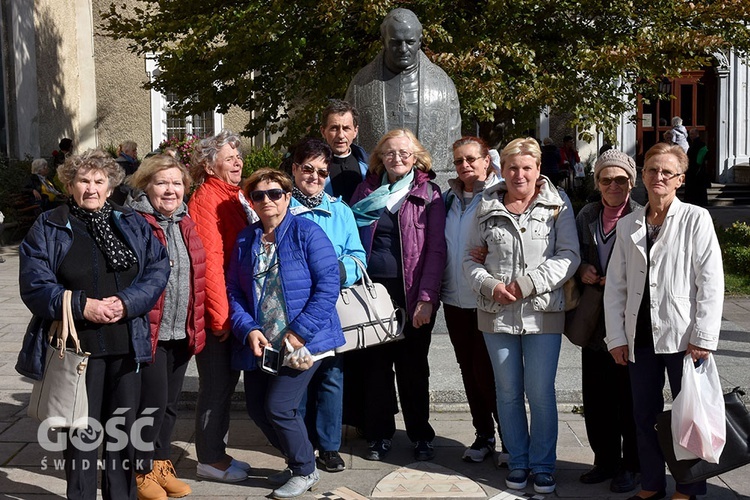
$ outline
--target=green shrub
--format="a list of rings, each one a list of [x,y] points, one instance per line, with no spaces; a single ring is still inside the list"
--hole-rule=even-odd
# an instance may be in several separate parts
[[[267,144],[262,147],[253,149],[244,157],[243,178],[247,178],[255,171],[261,168],[267,167],[272,168],[278,168],[282,159],[282,154],[277,150]]]
[[[725,273],[746,274],[748,269],[750,269],[750,226],[746,223],[737,221],[727,228],[716,226],[716,231],[722,253]]]
[[[724,269],[736,273],[745,272],[750,268],[750,247],[744,246],[730,246],[723,249]]]

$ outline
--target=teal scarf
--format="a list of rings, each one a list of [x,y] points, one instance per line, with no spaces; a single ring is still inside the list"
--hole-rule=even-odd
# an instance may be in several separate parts
[[[351,208],[354,214],[358,227],[368,226],[372,224],[381,217],[382,210],[386,205],[391,194],[399,191],[410,184],[414,177],[414,169],[393,184],[388,183],[387,172],[384,172],[382,177],[381,186],[375,190],[366,197],[353,205]]]

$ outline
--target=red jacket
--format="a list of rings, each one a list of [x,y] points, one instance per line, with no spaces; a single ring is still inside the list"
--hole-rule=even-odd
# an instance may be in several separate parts
[[[190,217],[186,216],[179,221],[178,226],[187,248],[191,264],[190,283],[190,290],[187,315],[186,330],[191,354],[199,354],[205,346],[205,320],[204,316],[206,291],[206,254],[201,240],[196,229],[196,225]],[[162,320],[165,298],[165,294],[162,292],[153,309],[149,312],[152,346],[152,356],[156,351],[159,335],[159,328]],[[166,238],[163,230],[152,214],[141,213],[151,227],[156,238],[166,247]]]
[[[203,242],[206,254],[206,328],[213,331],[230,330],[229,311],[225,278],[225,273],[238,235],[249,223],[239,198],[240,187],[231,185],[210,175],[195,192],[188,203],[190,216],[196,224],[198,234]]]

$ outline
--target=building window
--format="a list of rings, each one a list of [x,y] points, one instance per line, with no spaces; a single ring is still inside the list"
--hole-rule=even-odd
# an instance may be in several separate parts
[[[176,137],[180,139],[189,134],[204,137],[217,134],[223,127],[223,115],[215,112],[210,111],[192,115],[183,115],[175,112],[169,104],[175,100],[173,94],[162,94],[155,90],[151,90],[151,99],[152,143],[152,150],[158,148],[161,142],[171,137]],[[156,58],[152,55],[146,55],[146,69],[149,79],[153,79],[160,71]]]

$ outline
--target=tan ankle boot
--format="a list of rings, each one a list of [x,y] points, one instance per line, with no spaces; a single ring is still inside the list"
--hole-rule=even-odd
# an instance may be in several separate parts
[[[139,500],[167,500],[167,495],[164,489],[159,484],[157,481],[153,471],[147,474],[136,474],[137,496]]]
[[[175,469],[170,460],[154,460],[153,473],[160,486],[166,493],[169,498],[180,498],[189,495],[192,491],[189,485],[177,478]]]

